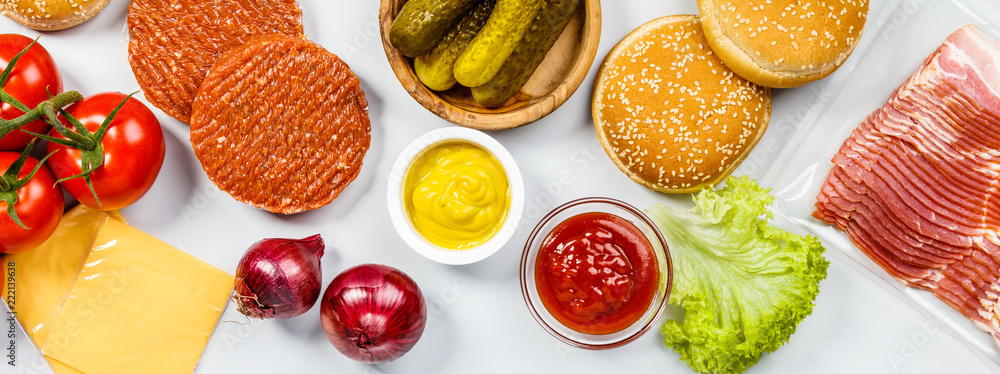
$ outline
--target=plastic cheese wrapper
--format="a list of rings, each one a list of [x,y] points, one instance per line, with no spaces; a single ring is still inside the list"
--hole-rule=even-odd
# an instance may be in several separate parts
[[[9,282],[4,282],[4,295],[16,295],[14,310],[18,319],[36,345],[40,347],[48,336],[53,322],[61,309],[62,301],[69,293],[76,280],[83,259],[89,250],[95,232],[109,216],[122,221],[122,217],[116,212],[102,212],[81,205],[64,214],[57,229],[48,240],[38,247],[29,251],[5,255],[2,262],[7,266],[16,269],[15,278]],[[47,357],[46,357],[56,373],[79,373]]]
[[[3,258],[5,263],[14,262],[19,270],[13,283],[18,296],[16,315],[57,374],[66,373],[192,373],[227,303],[233,280],[232,276],[147,235],[104,213],[78,206],[66,214],[53,237],[40,248]]]

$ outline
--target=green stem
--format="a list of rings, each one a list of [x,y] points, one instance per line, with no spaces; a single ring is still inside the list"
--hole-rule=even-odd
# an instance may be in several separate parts
[[[33,46],[37,43],[38,37],[24,48],[8,62],[7,67],[0,74],[0,102],[8,103],[23,112],[28,112],[29,108],[25,105],[11,96],[3,89],[6,85],[11,74],[18,60]]]
[[[27,111],[19,117],[9,120],[0,120],[0,139],[15,130],[37,119],[47,116],[49,112],[54,113],[55,109],[63,107],[83,99],[83,95],[76,91],[67,91],[59,94],[41,103],[33,109]],[[55,119],[55,116],[50,117]]]
[[[35,144],[35,139],[32,139],[16,160],[10,164],[8,168],[0,178],[6,188],[0,190],[0,201],[6,202],[8,215],[20,228],[29,229],[23,223],[17,215],[15,207],[18,202],[19,197],[17,191],[28,183],[32,179],[45,161],[39,162],[31,172],[24,179],[17,179],[20,173],[22,168],[29,157],[29,155]]]
[[[9,94],[5,90],[0,90],[0,102],[8,103],[14,107],[22,112],[27,112],[31,109],[25,105]]]

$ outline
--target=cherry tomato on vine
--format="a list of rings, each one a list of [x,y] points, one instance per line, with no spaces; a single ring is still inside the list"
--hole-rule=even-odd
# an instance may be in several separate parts
[[[41,165],[35,175],[30,178],[24,186],[16,190],[17,202],[14,206],[17,216],[27,229],[20,226],[6,213],[8,203],[0,199],[0,253],[17,253],[32,249],[41,244],[50,237],[57,227],[62,215],[64,207],[63,195],[52,174],[45,165]],[[7,170],[19,157],[20,153],[16,152],[2,151],[0,155],[0,172]],[[28,156],[23,166],[17,174],[17,179],[27,178],[39,163],[38,159]]]
[[[83,99],[66,108],[66,112],[76,119],[91,133],[97,133],[103,122],[124,99],[129,98],[114,116],[100,142],[103,152],[103,163],[88,175],[94,191],[89,188],[84,177],[70,178],[81,174],[87,152],[49,141],[47,153],[54,153],[48,160],[51,170],[66,191],[84,205],[100,210],[117,210],[130,205],[146,194],[156,179],[163,163],[165,152],[165,141],[161,126],[152,111],[138,100],[121,93],[100,93]],[[68,129],[79,134],[74,125],[64,117],[59,118]],[[48,135],[58,139],[67,139],[54,128]],[[96,192],[97,200],[93,197]]]
[[[60,74],[54,61],[45,48],[40,44],[36,43],[18,60],[3,88],[10,95],[29,108],[33,108],[43,101],[61,92],[63,87]],[[10,61],[14,57],[34,40],[23,35],[13,34],[0,34],[0,71],[6,68]],[[15,130],[0,139],[0,150],[19,150],[24,149],[33,137],[26,133]],[[7,120],[20,116],[23,112],[9,103],[0,103],[0,117]],[[44,135],[50,126],[42,120],[38,119],[20,128]]]

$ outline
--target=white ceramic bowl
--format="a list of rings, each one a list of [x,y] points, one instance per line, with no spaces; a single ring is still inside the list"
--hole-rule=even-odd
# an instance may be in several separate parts
[[[474,129],[459,127],[447,127],[428,132],[413,141],[402,151],[390,172],[387,191],[387,201],[390,218],[397,232],[410,247],[425,257],[440,263],[453,265],[470,264],[484,259],[495,253],[508,242],[515,231],[523,213],[525,194],[522,176],[513,158],[501,144],[487,134]],[[425,239],[411,223],[404,203],[403,188],[408,170],[414,160],[430,147],[447,141],[465,141],[479,146],[491,153],[500,163],[504,169],[509,183],[510,199],[509,209],[499,230],[485,242],[472,248],[462,249],[449,249],[438,246]]]

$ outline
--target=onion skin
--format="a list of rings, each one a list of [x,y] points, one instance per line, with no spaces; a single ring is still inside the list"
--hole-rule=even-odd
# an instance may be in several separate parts
[[[326,247],[319,234],[302,239],[264,239],[253,244],[242,257],[237,267],[233,298],[237,305],[239,312],[251,318],[264,319],[286,319],[300,315],[311,309],[318,299],[321,287],[321,273],[320,260]]]
[[[383,363],[397,359],[412,349],[422,335],[427,320],[427,307],[420,289],[412,279],[400,270],[384,265],[364,264],[347,269],[336,277],[326,289],[321,304],[321,320],[324,333],[337,350],[349,358],[366,363]]]

